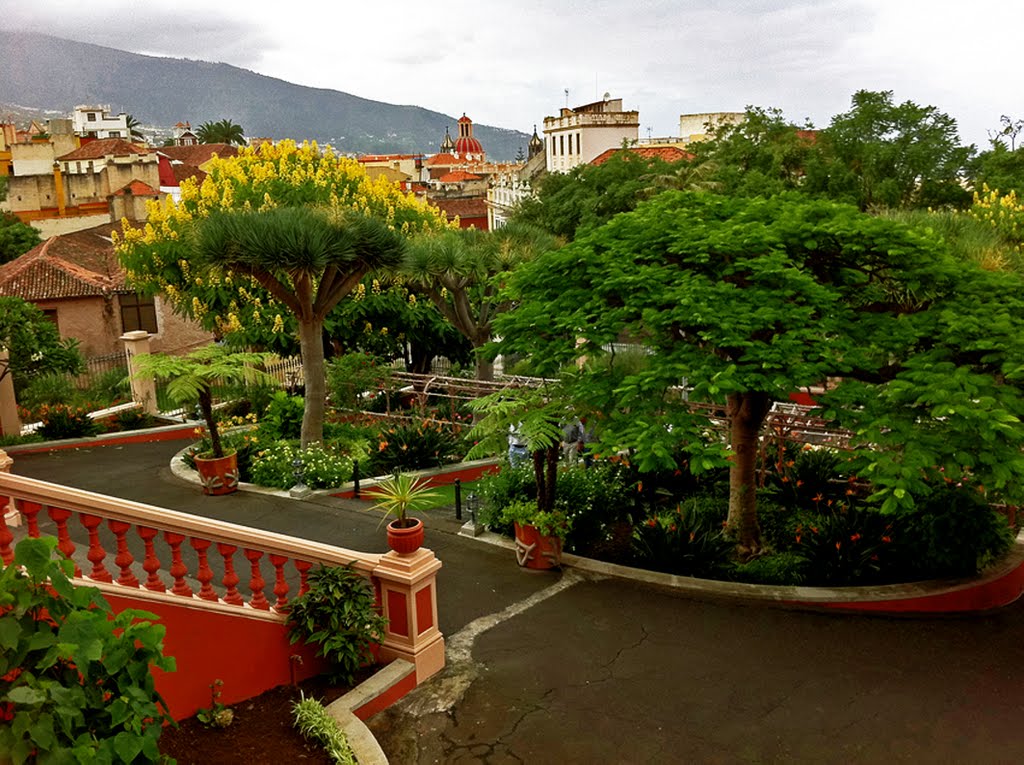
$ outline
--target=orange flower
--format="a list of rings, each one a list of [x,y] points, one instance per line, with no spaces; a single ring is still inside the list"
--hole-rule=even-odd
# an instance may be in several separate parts
[[[380,441],[378,451],[382,451],[386,449],[388,445],[388,441]]]
[[[856,542],[858,541],[862,538],[860,533],[856,533],[850,536],[850,541],[852,542]]]

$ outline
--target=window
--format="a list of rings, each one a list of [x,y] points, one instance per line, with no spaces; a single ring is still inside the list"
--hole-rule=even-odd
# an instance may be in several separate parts
[[[91,122],[95,122],[97,118],[96,114],[92,112],[88,112],[87,115],[87,121]]]
[[[559,137],[560,139],[559,143],[560,145],[560,154],[564,156],[566,152],[565,151],[565,138],[564,134]]]
[[[577,133],[576,137],[577,139],[577,154],[580,155],[582,154],[581,145],[581,133]]]
[[[123,332],[143,330],[155,335],[158,331],[154,298],[136,294],[120,294],[120,304]]]

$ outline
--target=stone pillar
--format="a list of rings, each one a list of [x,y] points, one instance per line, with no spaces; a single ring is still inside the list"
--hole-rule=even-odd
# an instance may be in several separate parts
[[[388,621],[380,652],[382,662],[399,657],[415,665],[417,685],[440,670],[445,664],[444,639],[438,628],[436,573],[442,565],[431,550],[421,548],[414,553],[401,555],[392,551],[382,556],[373,574],[379,583],[382,612]]]
[[[9,372],[0,379],[0,430],[3,434],[15,436],[20,435],[22,424],[18,415],[17,404],[15,396],[12,376]],[[8,370],[8,351],[0,348],[0,373]]]
[[[141,403],[144,412],[154,415],[158,413],[155,381],[151,379],[143,379],[137,378],[137,367],[134,360],[135,356],[150,353],[150,334],[143,330],[136,330],[124,334],[119,338],[124,342],[128,363],[132,395],[133,401]]]
[[[9,502],[9,498],[4,497],[0,497],[0,513],[7,527],[17,527],[21,525],[21,515],[12,502]],[[0,473],[10,473],[13,460],[4,450],[0,449]]]

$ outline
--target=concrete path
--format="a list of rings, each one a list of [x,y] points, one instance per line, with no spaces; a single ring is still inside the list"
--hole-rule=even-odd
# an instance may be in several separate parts
[[[449,650],[446,670],[369,723],[393,763],[997,763],[1024,763],[1024,605],[1019,603],[994,614],[964,618],[885,618],[793,612],[757,606],[700,602],[628,581],[587,577],[574,572],[531,574],[517,569],[512,552],[456,536],[458,526],[451,517],[429,517],[427,543],[446,564],[439,577],[439,608]],[[376,517],[360,511],[360,503],[332,498],[298,501],[244,494],[209,499],[172,475],[166,465],[180,444],[167,443],[14,457],[16,473],[358,549],[383,550],[383,536]]]

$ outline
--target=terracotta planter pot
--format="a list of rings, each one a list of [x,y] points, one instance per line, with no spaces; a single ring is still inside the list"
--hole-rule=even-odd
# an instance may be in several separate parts
[[[554,568],[561,565],[562,540],[556,536],[544,536],[535,526],[515,523],[515,545],[517,561],[520,566],[528,569],[543,570]]]
[[[415,552],[422,546],[424,538],[424,525],[420,519],[408,518],[407,521],[413,524],[406,527],[396,526],[397,521],[391,521],[387,527],[387,541],[390,549],[400,554],[410,554]]]
[[[197,455],[194,459],[197,471],[199,473],[204,493],[208,495],[219,495],[233,493],[238,489],[239,476],[237,464],[237,453],[233,451],[220,458],[202,458]]]

